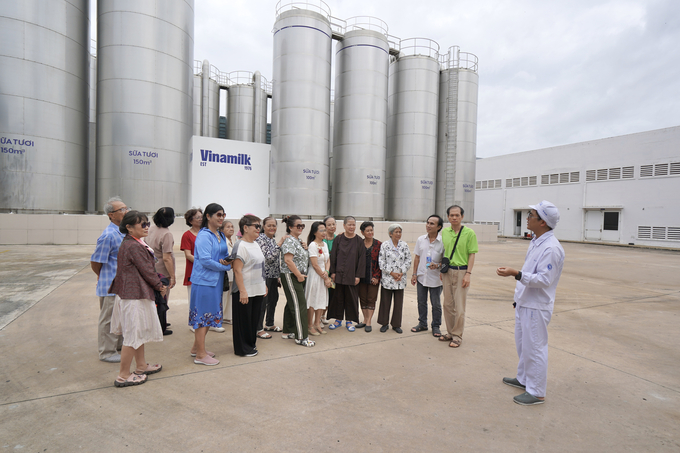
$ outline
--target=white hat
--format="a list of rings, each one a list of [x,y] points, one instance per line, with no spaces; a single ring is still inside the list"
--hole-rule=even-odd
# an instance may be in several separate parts
[[[541,219],[545,221],[548,226],[552,229],[555,228],[560,219],[560,215],[558,210],[556,206],[552,203],[543,199],[539,204],[535,205],[530,205],[529,208],[536,210]]]

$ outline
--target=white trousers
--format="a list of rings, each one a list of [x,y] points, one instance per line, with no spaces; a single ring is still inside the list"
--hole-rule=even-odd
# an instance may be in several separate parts
[[[552,312],[522,307],[517,307],[516,312],[515,334],[516,346],[519,359],[517,373],[517,380],[526,386],[526,391],[535,397],[545,397],[547,384],[548,350],[548,336],[547,327],[551,319]]]

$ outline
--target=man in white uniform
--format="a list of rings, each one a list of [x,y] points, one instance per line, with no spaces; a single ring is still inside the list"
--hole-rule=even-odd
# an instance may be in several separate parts
[[[547,385],[548,341],[547,327],[553,311],[556,290],[561,274],[565,256],[563,248],[552,232],[560,218],[559,211],[555,205],[545,200],[537,205],[530,206],[531,210],[527,218],[527,228],[534,232],[535,236],[531,242],[521,272],[509,267],[498,267],[497,274],[503,277],[514,276],[517,281],[514,298],[516,309],[515,338],[519,360],[516,378],[503,378],[503,383],[526,391],[522,394],[514,397],[514,401],[521,405],[535,405],[544,403]]]

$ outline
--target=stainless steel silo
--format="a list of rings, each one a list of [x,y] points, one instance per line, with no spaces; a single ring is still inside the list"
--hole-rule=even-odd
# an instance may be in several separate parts
[[[202,114],[203,116],[202,107],[202,76],[200,72],[195,74],[193,78],[194,83],[193,86],[193,135],[200,136],[202,135]]]
[[[214,66],[211,66],[210,75],[208,79],[208,134],[207,136],[215,138],[219,137],[219,116],[220,94],[220,87],[217,80],[218,72]]]
[[[0,1],[0,211],[29,212],[84,212],[87,207],[87,164],[89,105],[89,57],[90,39],[89,0],[21,0],[23,1]]]
[[[389,65],[388,128],[386,173],[386,216],[389,220],[402,221],[423,221],[435,211],[435,189],[437,154],[437,123],[439,84],[438,46],[436,42],[421,38],[401,40],[399,57]]]
[[[387,103],[389,56],[389,47],[387,37],[387,25],[374,20],[375,29],[363,29],[359,27],[344,34],[344,39],[338,42],[336,56],[335,102],[333,148],[334,182],[331,213],[339,218],[352,215],[358,218],[371,218],[382,221],[385,216],[385,170],[387,139]],[[366,27],[370,26],[366,17]]]
[[[229,73],[230,84],[228,91],[227,138],[234,140],[262,143],[266,142],[266,126],[267,104],[266,81],[258,71],[254,73],[247,71],[235,71]]]
[[[278,8],[274,31],[273,93],[272,104],[272,153],[270,179],[271,212],[276,215],[293,214],[308,216],[322,216],[327,215],[329,174],[328,161],[331,70],[331,50],[332,34],[329,20],[330,10],[321,2],[320,12],[295,8],[302,5],[289,5],[293,9]]]
[[[478,61],[476,55],[460,52],[455,45],[441,60],[442,68],[440,79],[437,185],[437,196],[436,211],[442,216],[450,205],[459,205],[465,209],[465,221],[474,221],[474,191],[476,163],[477,109],[478,87]]]
[[[124,0],[98,0],[97,176],[97,204],[99,209],[111,195],[120,195],[127,205],[144,212],[153,212],[162,206],[171,206],[180,212],[188,207],[188,182],[194,82],[193,69],[194,0],[170,0],[143,2],[132,2]]]

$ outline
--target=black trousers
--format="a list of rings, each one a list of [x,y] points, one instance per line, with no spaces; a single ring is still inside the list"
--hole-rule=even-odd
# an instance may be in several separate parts
[[[257,296],[249,297],[247,305],[240,302],[240,293],[235,291],[232,295],[232,309],[233,329],[232,327],[234,352],[236,355],[243,356],[257,352],[256,345],[258,327],[257,323],[259,319],[264,296]]]

